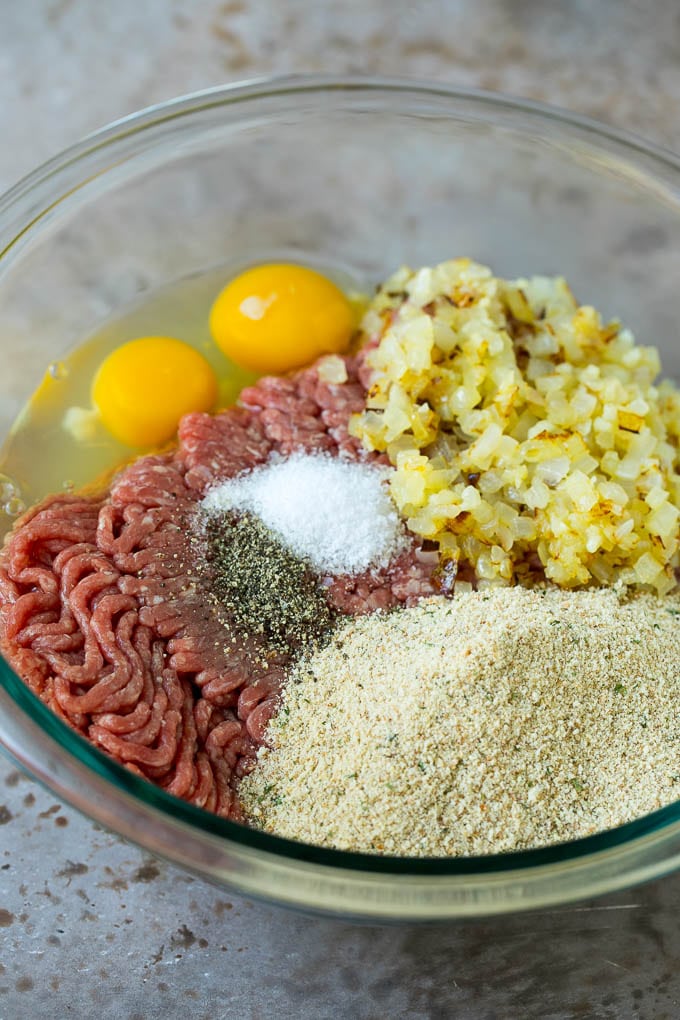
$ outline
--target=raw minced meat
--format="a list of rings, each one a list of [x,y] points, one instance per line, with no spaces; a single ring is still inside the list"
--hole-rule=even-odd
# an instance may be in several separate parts
[[[234,785],[251,767],[280,694],[287,663],[286,655],[264,647],[260,636],[244,635],[208,590],[211,576],[197,562],[193,523],[202,499],[212,485],[264,463],[273,452],[286,456],[294,451],[319,452],[381,463],[385,458],[364,452],[347,431],[349,416],[365,406],[358,359],[344,359],[346,382],[333,383],[321,364],[290,376],[264,378],[241,393],[240,405],[216,415],[188,414],[181,422],[174,452],[142,457],[124,470],[98,499],[66,494],[52,497],[28,513],[15,527],[0,557],[0,646],[6,658],[34,692],[59,715],[113,758],[174,794],[224,816],[241,817]],[[353,576],[324,576],[319,580],[334,611],[355,614],[410,603],[431,592],[431,564],[414,542],[388,565]]]

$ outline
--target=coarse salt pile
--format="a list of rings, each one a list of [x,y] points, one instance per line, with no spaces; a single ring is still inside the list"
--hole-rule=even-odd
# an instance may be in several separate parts
[[[680,794],[680,734],[677,709],[680,683],[680,597],[622,596],[614,589],[568,592],[513,587],[432,598],[409,609],[355,619],[292,671],[280,710],[267,731],[272,747],[258,752],[258,766],[240,785],[240,796],[249,820],[262,829],[305,842],[357,851],[423,856],[487,854],[552,844],[609,829],[673,802]]]
[[[253,513],[290,550],[321,573],[336,575],[361,573],[370,567],[385,567],[405,543],[403,528],[388,490],[389,468],[356,462],[326,455],[296,453],[285,459],[273,459],[263,466],[229,480],[212,489],[203,501],[203,509],[214,513],[238,510]]]

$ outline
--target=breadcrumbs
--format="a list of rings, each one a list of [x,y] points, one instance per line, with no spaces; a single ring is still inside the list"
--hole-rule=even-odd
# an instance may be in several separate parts
[[[680,795],[680,727],[677,698],[680,673],[680,597],[628,596],[612,588],[573,592],[511,588],[461,593],[450,599],[436,597],[402,611],[350,620],[331,642],[295,667],[267,736],[272,747],[260,750],[257,768],[241,783],[240,793],[248,819],[262,829],[309,843],[357,851],[416,856],[477,855],[548,845],[609,829],[670,803]]]

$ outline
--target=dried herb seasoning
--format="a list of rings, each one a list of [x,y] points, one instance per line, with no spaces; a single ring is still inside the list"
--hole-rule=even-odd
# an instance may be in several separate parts
[[[332,625],[334,617],[317,577],[307,564],[284,547],[281,543],[255,515],[230,511],[208,517],[206,526],[207,558],[210,591],[238,629],[247,634],[260,636],[270,648],[290,655],[313,643],[318,643]]]

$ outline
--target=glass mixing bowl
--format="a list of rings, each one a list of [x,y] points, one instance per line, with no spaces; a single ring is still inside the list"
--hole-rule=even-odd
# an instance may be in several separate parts
[[[303,261],[335,267],[359,282],[375,282],[401,263],[428,264],[462,253],[488,263],[501,275],[564,273],[580,298],[630,324],[640,340],[660,346],[666,372],[680,378],[680,161],[672,155],[612,129],[563,112],[508,98],[417,82],[306,78],[265,81],[218,89],[163,104],[118,122],[76,145],[22,181],[0,201],[0,316],[3,358],[0,376],[0,426],[4,433],[47,367],[125,305],[181,277],[285,253]],[[117,833],[206,878],[255,896],[313,910],[371,919],[439,919],[496,913],[584,898],[657,876],[680,865],[680,803],[613,831],[548,849],[468,859],[399,859],[324,850],[280,839],[225,821],[166,795],[98,752],[47,710],[4,663],[0,663],[0,740],[11,756],[59,796]]]

